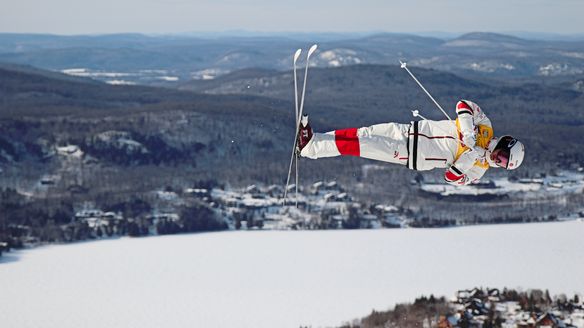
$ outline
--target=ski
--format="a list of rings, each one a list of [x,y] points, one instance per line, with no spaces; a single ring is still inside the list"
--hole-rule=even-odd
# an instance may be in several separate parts
[[[283,205],[286,205],[287,194],[292,170],[293,163],[296,161],[296,182],[295,186],[296,192],[296,207],[298,203],[298,155],[295,156],[296,152],[297,143],[300,120],[302,116],[307,82],[309,63],[310,57],[317,50],[317,46],[315,43],[309,50],[307,54],[304,78],[302,91],[300,103],[300,107],[298,107],[298,94],[296,66],[297,61],[301,54],[301,49],[298,49],[295,53],[293,59],[295,98],[295,136],[290,161],[288,174],[286,182],[286,186],[284,190]]]
[[[295,111],[295,129],[297,129],[300,123],[299,112],[298,97],[297,74],[297,61],[301,54],[302,50],[298,49],[295,53],[293,63],[294,75],[294,79]],[[297,208],[298,190],[298,183],[299,173],[298,160],[298,156],[295,156],[295,169],[296,173],[295,194],[296,196],[295,201],[295,205]]]

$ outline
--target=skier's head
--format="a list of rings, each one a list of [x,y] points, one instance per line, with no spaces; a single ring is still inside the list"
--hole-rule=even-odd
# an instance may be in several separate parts
[[[504,168],[508,170],[513,170],[520,166],[524,158],[525,151],[522,143],[513,137],[506,135],[508,136],[503,136],[497,139],[494,145],[491,150],[490,156],[490,162],[496,166]]]

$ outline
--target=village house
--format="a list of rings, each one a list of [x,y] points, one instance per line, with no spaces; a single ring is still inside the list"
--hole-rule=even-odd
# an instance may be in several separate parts
[[[547,301],[540,298],[538,306],[528,305],[526,301],[522,302],[506,300],[501,295],[497,289],[481,289],[475,288],[471,290],[461,290],[456,293],[456,298],[452,301],[451,306],[458,314],[457,318],[449,317],[450,328],[458,326],[459,321],[463,320],[472,326],[482,327],[484,323],[495,318],[502,320],[501,327],[508,328],[538,328],[551,327],[555,328],[584,327],[584,305],[577,294],[572,300],[557,300],[552,302],[548,295]],[[443,326],[448,326],[445,321]],[[523,299],[528,298],[524,294]],[[544,293],[539,291],[540,296]],[[530,299],[533,297],[531,293]]]
[[[365,209],[361,204],[354,202],[349,194],[335,181],[318,181],[305,190],[300,187],[296,195],[296,185],[292,184],[287,187],[286,205],[282,199],[284,188],[279,185],[271,185],[267,187],[263,187],[253,184],[239,190],[189,188],[184,190],[184,194],[201,200],[215,208],[218,214],[224,217],[230,228],[241,229],[251,228],[280,229],[307,227],[343,228],[349,216],[349,208],[352,208],[359,228],[379,228],[390,226],[401,226],[403,219],[403,215],[398,216],[399,208],[388,205],[379,206],[374,210]],[[392,217],[386,217],[385,213],[395,213]]]
[[[77,211],[74,216],[74,221],[79,222],[83,222],[87,223],[88,227],[94,229],[99,229],[97,228],[112,226],[116,224],[120,221],[124,219],[120,213],[110,212],[104,212],[100,210],[96,209],[82,209],[84,210]]]
[[[340,214],[336,214],[331,216],[331,222],[332,227],[330,228],[342,229],[343,227],[343,223],[347,221],[348,220],[348,216]]]
[[[360,220],[360,228],[365,229],[378,229],[382,227],[379,219],[377,215],[371,214],[363,214],[359,216]]]
[[[8,243],[6,242],[0,242],[0,257],[4,251],[5,252],[9,250]]]
[[[147,219],[152,221],[155,224],[160,221],[178,222],[180,219],[179,215],[176,213],[155,213],[147,217]]]
[[[283,194],[283,190],[284,190],[281,186],[277,185],[270,185],[266,190],[266,194],[272,197],[280,198]]]
[[[209,198],[211,195],[208,189],[202,188],[188,188],[184,190],[184,193],[189,196],[192,196],[196,198],[202,199]]]

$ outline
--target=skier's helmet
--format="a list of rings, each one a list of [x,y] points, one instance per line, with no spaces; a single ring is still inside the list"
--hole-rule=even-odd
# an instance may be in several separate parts
[[[520,166],[524,158],[525,153],[524,146],[520,141],[511,136],[501,136],[498,140],[496,145],[491,153],[491,160],[493,160],[497,166],[504,168],[508,170],[513,170]]]

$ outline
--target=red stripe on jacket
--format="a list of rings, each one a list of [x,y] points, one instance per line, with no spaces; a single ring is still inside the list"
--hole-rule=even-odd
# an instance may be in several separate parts
[[[360,150],[359,141],[357,135],[357,128],[348,128],[350,129],[335,130],[335,142],[338,150],[341,155],[350,156],[360,156]]]
[[[424,137],[428,139],[456,139],[452,136],[429,136],[421,133],[417,133],[418,136],[420,136]],[[411,133],[409,133],[409,136],[413,136],[417,134]]]
[[[470,111],[471,115],[472,115],[474,111],[473,110],[468,104],[462,101],[459,101],[456,107],[457,113],[461,111],[466,111],[464,110]]]

